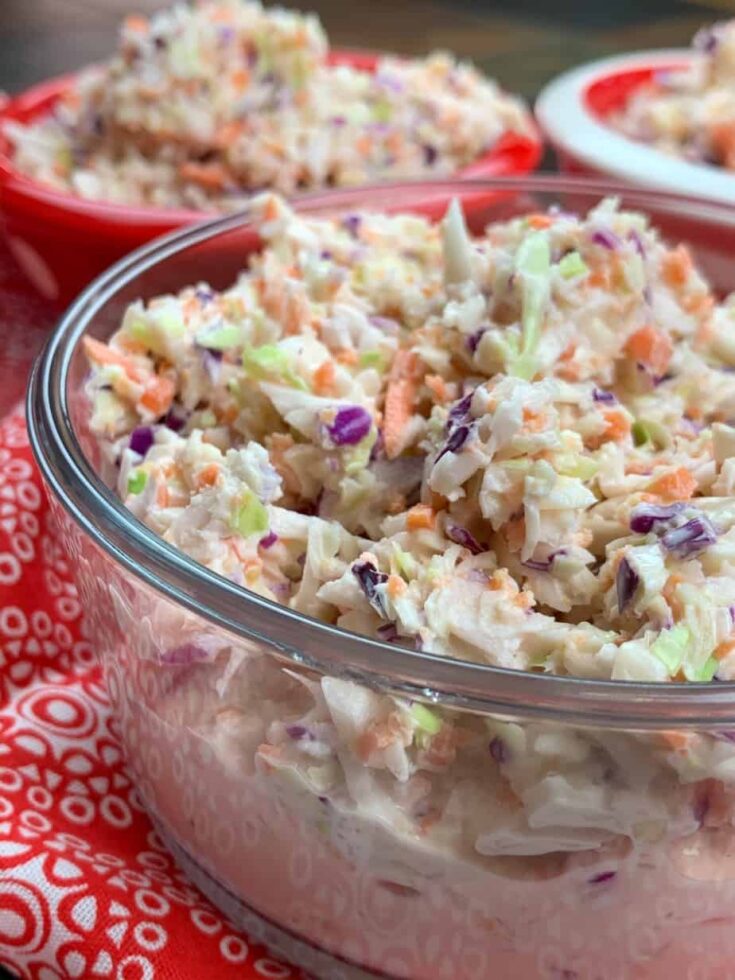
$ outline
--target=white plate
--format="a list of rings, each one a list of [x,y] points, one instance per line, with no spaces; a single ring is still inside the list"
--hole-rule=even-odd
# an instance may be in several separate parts
[[[694,57],[690,50],[671,49],[629,54],[596,61],[564,73],[543,89],[536,102],[535,113],[542,130],[553,146],[590,170],[636,185],[676,192],[719,202],[735,203],[735,175],[713,166],[685,161],[629,139],[598,120],[585,104],[585,94],[590,86],[604,78],[621,72],[649,68],[664,70],[671,67],[684,65]]]

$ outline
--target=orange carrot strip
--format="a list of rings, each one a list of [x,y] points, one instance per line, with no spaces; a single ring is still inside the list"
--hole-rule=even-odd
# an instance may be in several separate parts
[[[731,122],[721,122],[712,126],[710,132],[710,136],[713,146],[721,157],[724,164],[728,169],[735,169],[735,123]]]
[[[624,349],[628,356],[648,367],[658,375],[663,375],[668,367],[673,351],[673,345],[667,334],[657,330],[649,324],[634,332],[627,340]]]
[[[686,283],[691,273],[693,265],[689,250],[683,245],[679,245],[677,248],[667,253],[662,260],[661,270],[664,281],[673,288],[681,287]]]
[[[124,28],[127,30],[143,34],[148,33],[149,27],[149,22],[147,18],[141,15],[132,14],[124,19]]]
[[[438,375],[427,375],[424,381],[431,392],[436,402],[442,404],[448,400],[448,393],[445,381]]]
[[[164,376],[154,376],[147,384],[140,401],[143,406],[158,416],[165,414],[170,407],[175,393],[175,385],[172,380]]]
[[[690,499],[697,488],[697,482],[688,469],[682,467],[663,475],[648,486],[648,490],[670,501],[681,501]]]
[[[198,472],[195,481],[196,488],[201,489],[206,486],[213,486],[217,481],[221,467],[216,463],[211,463]]]
[[[435,515],[433,509],[427,505],[421,504],[417,504],[408,511],[407,518],[407,528],[410,530],[431,529],[434,525]]]
[[[530,227],[537,230],[541,230],[549,228],[552,224],[552,219],[550,216],[540,213],[532,214],[528,216],[527,221]]]
[[[391,372],[385,396],[383,435],[386,452],[389,459],[395,458],[401,452],[405,429],[410,420],[416,396],[417,384],[418,361],[414,353],[403,350],[396,355]]]
[[[110,365],[120,367],[132,381],[139,382],[143,377],[142,371],[126,356],[115,351],[96,339],[86,336],[83,339],[84,350],[89,360],[102,365]]]
[[[323,362],[314,372],[312,378],[312,388],[317,395],[329,395],[334,394],[335,374],[335,370],[333,362],[328,360]]]
[[[179,174],[183,179],[191,181],[208,190],[221,190],[228,184],[229,176],[223,165],[217,163],[210,163],[204,164],[193,162],[184,162],[179,167]]]
[[[348,366],[352,366],[358,363],[358,354],[353,349],[345,348],[337,351],[334,356],[338,363]]]

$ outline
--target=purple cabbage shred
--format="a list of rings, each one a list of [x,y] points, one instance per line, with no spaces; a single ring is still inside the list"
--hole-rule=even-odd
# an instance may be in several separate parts
[[[681,513],[685,505],[681,503],[673,503],[669,505],[653,505],[644,503],[635,507],[630,516],[630,530],[636,533],[647,534],[653,529],[655,524],[662,522],[668,522]]]
[[[372,608],[380,615],[385,617],[386,613],[383,596],[377,591],[379,586],[388,581],[388,575],[380,572],[369,560],[352,564],[352,571]]]
[[[593,391],[593,398],[595,402],[602,404],[617,404],[617,398],[613,393],[596,387]]]
[[[336,446],[354,445],[362,441],[370,432],[372,421],[370,414],[363,408],[357,405],[340,408],[337,412],[333,423],[327,427],[330,437]]]
[[[664,548],[679,558],[685,558],[702,551],[717,541],[717,534],[709,519],[703,514],[693,518],[680,527],[670,529],[663,535],[661,542]]]
[[[485,549],[467,529],[459,525],[451,524],[446,528],[447,537],[453,542],[466,548],[474,555],[481,554]]]
[[[274,531],[269,531],[266,535],[259,540],[258,544],[260,548],[266,550],[272,547],[278,540],[278,536]]]
[[[206,660],[209,656],[206,650],[202,647],[194,643],[184,643],[177,647],[162,654],[161,657],[161,663],[168,665],[188,665]]]
[[[624,556],[618,567],[616,578],[616,589],[618,610],[621,614],[632,600],[638,587],[640,580],[638,575]]]
[[[598,229],[591,236],[593,242],[609,250],[616,250],[620,245],[620,240],[617,235],[610,230],[606,229]]]
[[[446,429],[448,434],[455,426],[464,424],[471,420],[470,408],[474,391],[471,391],[453,405],[449,411]]]
[[[434,465],[436,465],[444,455],[450,452],[457,452],[463,447],[470,435],[471,431],[471,426],[465,425],[460,425],[452,430],[444,445],[437,456]]]
[[[609,881],[616,877],[617,872],[611,870],[609,871],[604,871],[594,875],[588,880],[592,884],[597,884]]]
[[[505,764],[508,760],[508,752],[506,743],[498,736],[496,736],[489,742],[489,751],[492,758],[499,764]]]
[[[343,226],[346,228],[353,237],[357,237],[362,220],[360,215],[356,214],[345,215],[342,221]]]
[[[306,739],[313,740],[313,736],[305,726],[296,724],[286,726],[286,732],[291,739],[295,741],[300,741]]]
[[[481,327],[473,333],[468,336],[465,342],[468,350],[473,354],[476,352],[482,337],[487,331],[487,327]]]
[[[382,641],[389,643],[399,639],[398,629],[394,623],[386,623],[378,627],[376,632]]]
[[[129,447],[135,452],[144,457],[154,442],[154,437],[153,430],[148,426],[143,426],[133,430],[130,437]]]

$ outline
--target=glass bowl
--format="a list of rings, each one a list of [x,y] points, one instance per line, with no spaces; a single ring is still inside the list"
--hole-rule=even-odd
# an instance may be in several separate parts
[[[47,115],[64,92],[75,84],[76,75],[68,75],[41,83],[6,101],[0,111],[0,213],[5,239],[18,264],[38,291],[48,299],[67,303],[93,278],[128,252],[165,233],[213,216],[200,211],[124,205],[84,199],[52,188],[22,173],[14,166],[11,142],[2,134],[2,123],[9,121],[27,123]],[[527,135],[506,132],[488,152],[456,174],[458,178],[484,178],[527,174],[537,167],[542,154],[542,141],[528,114],[532,129]],[[336,50],[330,53],[331,64],[347,65],[361,71],[372,72],[380,56],[374,52],[355,50]]]
[[[229,284],[259,241],[244,212],[171,235],[128,257],[91,285],[64,316],[35,367],[28,398],[30,436],[64,540],[73,558],[92,640],[99,652],[131,772],[155,825],[186,871],[234,921],[319,977],[337,979],[373,976],[427,980],[468,980],[479,977],[556,980],[714,980],[730,975],[735,957],[735,795],[735,684],[664,685],[595,681],[504,670],[400,648],[354,635],[273,604],[198,565],[137,522],[111,491],[89,425],[82,338],[108,338],[128,303],[207,278],[216,289]],[[463,203],[470,227],[555,205],[585,210],[610,193],[663,222],[708,223],[723,209],[690,199],[557,176],[475,182]],[[368,768],[339,699],[380,712],[393,698],[426,704],[449,740],[434,769],[421,774],[446,802],[441,816],[423,804],[426,788]],[[296,717],[318,692],[330,690],[334,755],[298,778],[261,750],[267,726]],[[425,210],[428,193],[436,218],[440,203],[467,191],[467,183],[397,185],[309,196],[296,204],[306,212],[336,215],[357,209]],[[694,737],[706,770],[688,770],[679,747]],[[553,784],[562,794],[552,816],[544,805]]]

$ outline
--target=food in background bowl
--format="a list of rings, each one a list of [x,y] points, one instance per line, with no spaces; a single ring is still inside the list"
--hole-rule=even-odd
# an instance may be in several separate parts
[[[693,58],[685,69],[656,72],[651,81],[635,90],[623,108],[609,117],[609,122],[623,134],[657,149],[693,162],[711,164],[735,171],[735,21],[717,23],[700,31],[693,40]]]
[[[48,118],[26,124],[8,123],[5,130],[15,146],[14,165],[25,175],[86,199],[132,205],[205,209],[235,208],[247,192],[268,187],[289,194],[299,189],[364,183],[388,177],[450,174],[476,161],[508,133],[531,134],[530,116],[520,99],[507,95],[471,66],[439,53],[421,61],[377,56],[366,71],[331,56],[326,36],[316,17],[237,0],[206,0],[191,6],[180,5],[150,18],[129,17],[123,26],[118,53],[106,66],[88,71],[63,95]]]

